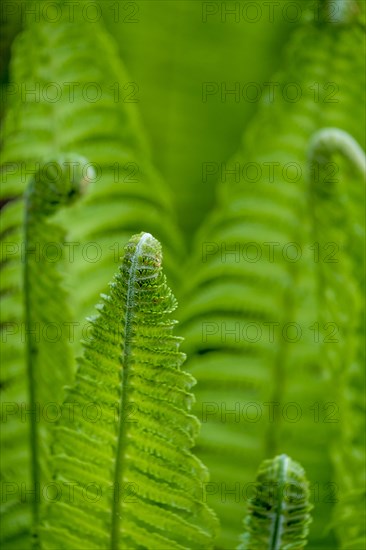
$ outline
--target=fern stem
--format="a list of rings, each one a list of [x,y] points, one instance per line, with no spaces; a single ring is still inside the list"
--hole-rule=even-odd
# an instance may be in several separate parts
[[[29,215],[28,201],[26,201],[25,232],[25,239],[26,253],[24,267],[24,295],[25,317],[25,324],[27,336],[26,341],[26,360],[29,406],[31,411],[35,411],[36,403],[36,393],[35,388],[36,384],[35,369],[34,363],[37,353],[37,349],[29,335],[32,324],[31,303],[30,278],[30,271],[28,251],[31,240],[31,224],[32,216]],[[30,422],[30,428],[29,432],[30,440],[31,464],[31,478],[34,484],[35,492],[40,487],[40,478],[38,464],[38,453],[39,447],[38,432],[36,423],[34,420]],[[39,520],[39,498],[34,498],[32,509],[33,519],[33,525],[37,525]]]

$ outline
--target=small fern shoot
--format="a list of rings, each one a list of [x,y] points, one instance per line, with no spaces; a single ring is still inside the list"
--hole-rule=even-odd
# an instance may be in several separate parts
[[[245,532],[241,539],[241,543],[237,550],[295,550],[304,548],[307,541],[308,527],[311,520],[310,511],[312,507],[309,503],[309,489],[304,470],[301,466],[286,455],[282,454],[270,460],[263,461],[259,469],[256,481],[256,493],[249,505],[249,512],[245,520]]]
[[[64,232],[58,225],[49,221],[50,216],[63,206],[70,204],[81,195],[88,178],[87,160],[72,154],[42,165],[31,180],[25,196],[25,219],[24,298],[25,326],[27,331],[26,346],[26,360],[29,397],[29,406],[31,411],[48,403],[61,403],[64,384],[72,381],[72,365],[66,335],[62,324],[69,322],[71,317],[67,307],[66,295],[60,284],[61,280],[52,250],[63,242]],[[30,414],[30,441],[32,478],[36,488],[40,485],[43,473],[47,471],[44,463],[47,453],[41,456],[41,441],[47,443],[47,422],[37,422],[35,414]],[[34,520],[38,522],[38,498],[34,502]]]
[[[72,358],[69,348],[67,326],[71,318],[59,268],[63,254],[64,230],[52,215],[81,195],[89,173],[85,158],[70,154],[42,164],[30,181],[25,196],[23,231],[19,236],[23,248],[17,259],[22,261],[22,276],[18,283],[23,292],[23,300],[19,304],[18,315],[9,314],[2,339],[4,364],[2,369],[1,392],[2,414],[1,440],[3,496],[1,504],[2,527],[0,541],[5,548],[29,548],[31,544],[31,529],[37,525],[40,513],[40,494],[41,486],[47,478],[51,423],[47,416],[52,414],[48,406],[57,407],[63,402],[63,387],[72,380],[73,370]],[[6,267],[15,262],[10,254],[4,258]],[[25,496],[22,486],[31,493]],[[18,483],[14,491],[14,480]],[[15,278],[13,269],[9,272]]]
[[[324,365],[333,384],[338,389],[337,402],[342,412],[342,420],[337,438],[333,442],[331,451],[339,492],[339,499],[334,511],[332,526],[337,534],[342,550],[366,547],[366,530],[362,512],[365,500],[365,404],[362,391],[365,383],[365,348],[364,344],[365,326],[364,258],[365,242],[365,199],[364,190],[366,174],[366,155],[356,140],[348,132],[331,126],[318,131],[311,138],[308,151],[309,169],[308,183],[309,187],[309,213],[312,217],[314,238],[323,248],[325,243],[336,243],[340,252],[340,260],[333,263],[320,262],[318,273],[318,291],[322,324],[331,319],[336,324],[342,336],[335,351],[334,346],[323,345],[322,353]],[[326,178],[326,170],[331,161],[338,168],[339,178]]]
[[[168,317],[176,307],[176,301],[167,285],[161,266],[162,256],[160,243],[147,232],[132,237],[126,247],[122,265],[110,288],[110,296],[103,296],[98,316],[91,320],[93,329],[89,341],[84,343],[84,355],[80,362],[75,385],[70,390],[56,435],[53,463],[56,483],[71,484],[75,487],[73,498],[63,493],[61,499],[50,507],[41,533],[42,547],[49,549],[102,549],[142,548],[157,549],[212,548],[217,519],[202,500],[202,483],[207,480],[207,471],[191,451],[199,425],[198,420],[189,413],[193,399],[190,389],[195,382],[192,376],[180,369],[185,356],[178,350],[181,338],[172,335],[175,322]],[[98,500],[91,502],[85,498],[85,487],[94,486]],[[74,404],[72,417],[68,409]],[[90,406],[97,416],[89,414]]]

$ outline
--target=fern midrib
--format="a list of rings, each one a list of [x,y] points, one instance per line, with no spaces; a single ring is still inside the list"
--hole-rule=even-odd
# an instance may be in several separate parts
[[[122,389],[120,403],[119,431],[118,436],[114,478],[114,491],[119,490],[119,486],[123,479],[123,475],[125,467],[125,462],[123,453],[125,445],[127,433],[127,425],[123,420],[129,404],[128,389],[129,367],[129,362],[131,355],[131,346],[132,322],[134,315],[134,304],[136,273],[136,269],[140,252],[145,240],[152,237],[149,233],[144,233],[137,245],[131,261],[127,289],[126,306],[126,312],[124,330],[124,347],[121,360],[122,368],[122,380],[121,378]],[[114,494],[112,509],[111,540],[111,550],[118,550],[119,546],[120,528],[120,521],[121,517],[119,500]]]
[[[283,494],[283,489],[289,460],[287,456],[281,456],[278,487],[277,490],[277,497],[278,501],[277,508],[275,514],[275,521],[271,539],[268,550],[280,550],[281,546],[281,542],[283,530],[282,523],[283,525],[283,511],[284,507]]]
[[[33,360],[37,353],[37,348],[30,337],[30,331],[32,320],[31,295],[28,251],[32,242],[30,236],[32,233],[33,217],[30,211],[30,205],[28,197],[26,197],[26,207],[24,231],[25,237],[25,246],[24,275],[24,304],[25,310],[24,315],[26,331],[28,332],[26,339],[26,365],[28,388],[28,395],[30,411],[34,411],[36,403],[36,384]],[[31,462],[30,466],[31,476],[36,491],[39,486],[40,481],[39,460],[39,442],[37,426],[35,420],[35,416],[31,412],[30,417],[30,426],[29,431]],[[38,524],[39,516],[39,503],[37,498],[34,498],[32,504],[32,510],[34,525]]]

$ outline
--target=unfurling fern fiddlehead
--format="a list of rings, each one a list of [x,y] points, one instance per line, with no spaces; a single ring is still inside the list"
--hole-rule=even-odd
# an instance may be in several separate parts
[[[74,202],[83,192],[89,178],[93,176],[85,158],[73,155],[69,155],[43,165],[31,180],[25,196],[25,229],[24,288],[27,370],[30,411],[35,411],[37,407],[43,408],[46,403],[60,403],[62,399],[63,386],[72,381],[72,366],[64,324],[72,320],[66,304],[66,297],[60,283],[61,279],[52,252],[52,247],[60,248],[64,237],[64,231],[57,225],[49,222],[49,218],[59,209]],[[49,444],[45,422],[36,422],[36,415],[31,414],[30,429],[30,442],[32,478],[36,491],[40,490],[41,479],[46,470],[41,451],[41,446]],[[34,499],[34,520],[38,523],[39,515],[38,498]],[[54,335],[49,335],[50,328],[54,330]]]
[[[310,512],[312,507],[309,503],[309,489],[303,468],[286,455],[281,455],[269,460],[264,460],[259,469],[256,482],[256,493],[254,498],[250,501],[248,514],[245,520],[245,532],[238,550],[295,550],[304,548],[306,544],[309,525],[311,519]]]
[[[366,157],[364,152],[355,139],[346,132],[337,128],[325,128],[315,133],[312,137],[309,148],[309,164],[318,163],[324,166],[331,158],[335,153],[340,153],[346,157],[353,165],[360,174],[366,177]]]
[[[89,341],[84,343],[84,355],[80,362],[76,380],[64,404],[62,420],[56,431],[53,465],[56,483],[74,483],[75,489],[72,499],[63,493],[60,501],[50,506],[41,534],[43,548],[78,548],[101,549],[145,548],[156,549],[212,548],[217,519],[202,500],[202,484],[207,478],[206,470],[198,459],[191,453],[198,427],[198,420],[189,413],[193,397],[189,390],[194,383],[192,376],[180,369],[185,356],[178,350],[181,339],[171,334],[175,323],[168,317],[176,307],[176,301],[167,285],[161,266],[162,259],[161,246],[149,233],[142,233],[131,238],[125,249],[125,255],[119,271],[110,287],[110,296],[103,296],[98,316],[92,319],[92,332]],[[84,487],[96,485],[98,499],[91,505],[85,497]],[[85,411],[92,405],[99,413],[90,422]],[[68,405],[74,405],[72,418]]]
[[[8,323],[15,328],[7,336],[5,350],[6,356],[15,354],[2,371],[1,399],[3,404],[1,437],[2,457],[2,477],[3,485],[1,542],[8,548],[29,548],[31,527],[37,524],[40,512],[41,491],[48,474],[49,436],[55,410],[62,402],[63,387],[72,380],[73,367],[69,350],[72,321],[61,279],[59,264],[64,252],[64,230],[52,216],[64,206],[70,204],[81,195],[91,173],[85,158],[70,154],[41,165],[31,180],[26,192],[21,255],[23,270],[21,286],[23,290],[23,304],[21,315],[25,323]],[[9,490],[16,480],[18,490]],[[21,358],[14,353],[14,349],[22,352]],[[7,257],[4,262],[10,263]]]
[[[338,257],[331,263],[319,261],[318,292],[323,325],[331,320],[339,330],[339,341],[332,345],[323,345],[323,355],[330,378],[338,390],[337,400],[342,420],[339,435],[333,446],[332,456],[340,492],[339,502],[336,508],[334,525],[342,547],[347,550],[366,547],[366,533],[362,509],[365,496],[365,462],[364,457],[365,411],[362,391],[365,381],[364,375],[365,353],[363,344],[365,331],[363,258],[365,247],[364,226],[366,167],[366,155],[355,139],[344,131],[337,128],[325,128],[315,133],[310,141],[308,154],[309,168],[309,209],[313,217],[314,240],[318,241],[321,250],[333,243],[339,250]],[[332,161],[336,165],[338,177],[330,179],[327,175],[327,169]]]

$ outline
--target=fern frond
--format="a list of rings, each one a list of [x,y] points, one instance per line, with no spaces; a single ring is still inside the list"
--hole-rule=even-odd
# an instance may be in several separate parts
[[[50,403],[62,403],[63,386],[72,381],[73,370],[65,325],[72,318],[67,303],[66,294],[60,283],[61,279],[54,259],[48,248],[63,243],[65,236],[60,227],[47,221],[60,207],[73,203],[81,195],[88,181],[87,170],[84,177],[84,170],[88,165],[88,161],[81,157],[68,155],[45,164],[31,180],[25,196],[25,226],[24,291],[26,340],[26,357],[30,411]],[[43,414],[38,422],[33,417],[30,423],[30,435],[32,474],[35,487],[39,486],[47,471],[45,464],[45,456],[40,456],[42,447],[47,448],[50,442],[47,436],[47,423],[42,421]],[[36,498],[34,503],[35,511],[35,524],[39,519],[38,502]],[[89,168],[89,175],[93,178],[93,171]],[[49,334],[49,327],[54,330],[54,334]]]
[[[346,549],[366,546],[366,534],[365,523],[360,514],[365,505],[365,493],[360,488],[365,486],[365,474],[366,468],[364,452],[366,427],[365,422],[366,413],[362,391],[365,384],[365,348],[364,344],[365,328],[364,258],[365,242],[365,207],[366,155],[355,139],[347,133],[337,128],[326,128],[313,135],[309,145],[309,211],[312,217],[314,237],[321,245],[325,242],[337,242],[339,247],[339,260],[334,263],[321,262],[318,273],[318,295],[322,305],[321,316],[323,320],[331,315],[342,336],[336,353],[323,345],[324,364],[333,383],[338,390],[337,401],[342,412],[342,420],[339,436],[333,443],[332,457],[341,496],[336,507],[332,526],[337,532],[342,548]],[[327,163],[336,161],[340,175],[331,181],[323,177]]]
[[[43,548],[63,548],[73,550],[85,548],[154,548],[158,549],[209,548],[213,546],[213,532],[216,528],[216,518],[202,500],[202,485],[207,479],[206,469],[191,452],[198,429],[198,420],[189,413],[193,397],[190,391],[195,379],[180,368],[185,356],[178,350],[181,339],[171,334],[175,323],[168,317],[176,307],[176,301],[167,285],[161,266],[162,257],[160,244],[148,232],[133,236],[125,249],[122,265],[99,309],[99,315],[92,320],[91,339],[84,344],[84,355],[80,362],[75,384],[70,390],[64,405],[63,419],[56,432],[53,463],[56,483],[75,483],[74,498],[64,497],[49,509],[42,531]],[[99,498],[93,505],[85,499],[83,491],[89,483],[97,486]],[[92,403],[100,412],[96,421],[89,422],[85,410]],[[76,404],[73,419],[67,412],[67,405]]]
[[[311,518],[310,513],[312,507],[309,502],[310,491],[303,468],[286,455],[281,455],[269,460],[265,460],[261,465],[257,475],[254,498],[250,502],[248,508],[248,514],[245,520],[245,532],[238,550],[292,550],[305,548]]]
[[[59,253],[62,249],[65,236],[63,229],[52,219],[57,210],[75,201],[82,194],[86,181],[88,161],[76,155],[68,155],[43,164],[31,180],[26,191],[24,233],[20,242],[24,245],[19,255],[23,264],[23,280],[21,284],[23,295],[24,323],[20,323],[9,317],[4,328],[4,366],[2,372],[2,431],[1,436],[2,458],[2,478],[5,494],[2,503],[2,521],[1,540],[8,545],[20,545],[19,536],[30,536],[30,509],[33,515],[33,527],[39,521],[40,487],[48,476],[49,435],[52,424],[47,417],[55,413],[48,408],[60,406],[63,399],[63,387],[72,380],[73,372],[67,327],[71,320],[66,294],[61,284]],[[17,490],[7,493],[12,483],[16,483]]]
[[[302,92],[301,100],[292,102],[279,98],[273,104],[263,102],[256,117],[245,133],[242,148],[227,164],[227,170],[239,167],[240,172],[228,173],[218,188],[217,207],[198,233],[193,254],[186,268],[191,275],[185,283],[180,319],[188,358],[187,366],[198,379],[196,411],[204,420],[197,447],[198,454],[209,467],[216,490],[209,495],[208,500],[220,517],[222,525],[222,547],[233,547],[238,536],[240,502],[245,496],[225,495],[226,488],[253,480],[258,459],[283,451],[290,456],[302,448],[302,462],[312,483],[324,488],[326,483],[333,482],[330,457],[324,456],[320,462],[316,441],[329,445],[340,426],[317,421],[311,408],[318,403],[337,402],[322,356],[324,348],[317,342],[311,329],[321,317],[322,304],[316,291],[318,264],[310,247],[314,245],[307,199],[307,148],[311,135],[324,126],[339,126],[362,142],[359,120],[364,119],[363,96],[364,83],[352,78],[352,74],[362,75],[363,60],[358,45],[364,38],[364,31],[356,19],[346,25],[306,24],[294,33],[284,58],[285,69],[273,78],[282,90],[290,83],[297,83]],[[331,516],[332,506],[322,498],[317,504],[310,544],[319,548],[335,545],[334,534],[323,531]],[[334,81],[339,86],[336,103],[314,95],[314,90],[322,94],[331,91],[325,86]],[[292,423],[284,417],[287,403],[296,403],[301,417]],[[282,331],[289,322],[298,327],[299,340],[292,342]],[[224,384],[221,376],[209,371],[220,360],[222,371],[230,374]],[[250,402],[259,413],[255,423],[247,413]],[[286,256],[286,250],[300,251],[297,261]],[[251,162],[254,167],[254,176],[244,170]],[[286,166],[295,166],[294,173],[286,175]],[[268,409],[277,403],[272,418]]]
[[[183,253],[182,240],[176,225],[169,191],[153,166],[137,107],[139,96],[130,94],[136,85],[128,75],[119,57],[116,45],[104,28],[102,22],[89,23],[83,16],[83,10],[88,3],[83,1],[75,7],[73,20],[69,19],[67,6],[60,3],[61,18],[56,26],[41,15],[38,22],[27,18],[25,29],[14,42],[11,69],[11,81],[17,93],[9,95],[8,107],[3,133],[4,150],[2,156],[5,173],[1,196],[8,200],[19,196],[23,191],[21,175],[33,170],[37,162],[55,154],[76,151],[88,158],[96,173],[90,192],[75,216],[63,214],[64,222],[69,228],[70,240],[77,243],[74,260],[70,266],[70,288],[75,290],[73,297],[77,318],[83,319],[91,313],[96,295],[106,290],[105,285],[117,267],[121,252],[114,247],[127,241],[131,233],[139,231],[142,218],[146,228],[158,237],[165,247],[167,272],[175,285],[180,278],[175,258]],[[91,241],[100,255],[97,262],[89,261],[84,249]],[[74,283],[78,280],[87,281],[81,294]],[[56,93],[57,101],[53,101],[52,90]]]
[[[193,238],[193,232],[214,204],[215,177],[209,178],[209,183],[203,183],[201,167],[203,161],[215,161],[216,166],[225,161],[236,148],[242,128],[248,123],[256,105],[246,98],[246,83],[264,83],[278,61],[278,53],[286,42],[290,25],[281,17],[275,17],[274,23],[270,23],[264,12],[254,25],[246,18],[246,3],[233,4],[233,13],[226,15],[225,4],[199,4],[189,1],[177,2],[148,2],[128,5],[138,24],[126,24],[122,17],[116,18],[113,10],[104,9],[103,14],[107,28],[116,40],[123,58],[130,71],[136,78],[147,101],[141,101],[141,110],[150,136],[157,165],[161,166],[167,182],[173,190],[177,212],[188,242]],[[126,3],[119,3],[121,16]],[[260,47],[252,48],[253,41],[260,43]],[[156,43],[158,47],[152,48],[145,46]],[[224,24],[217,24],[222,18],[226,18]],[[105,0],[100,0],[99,4],[104,8]]]

